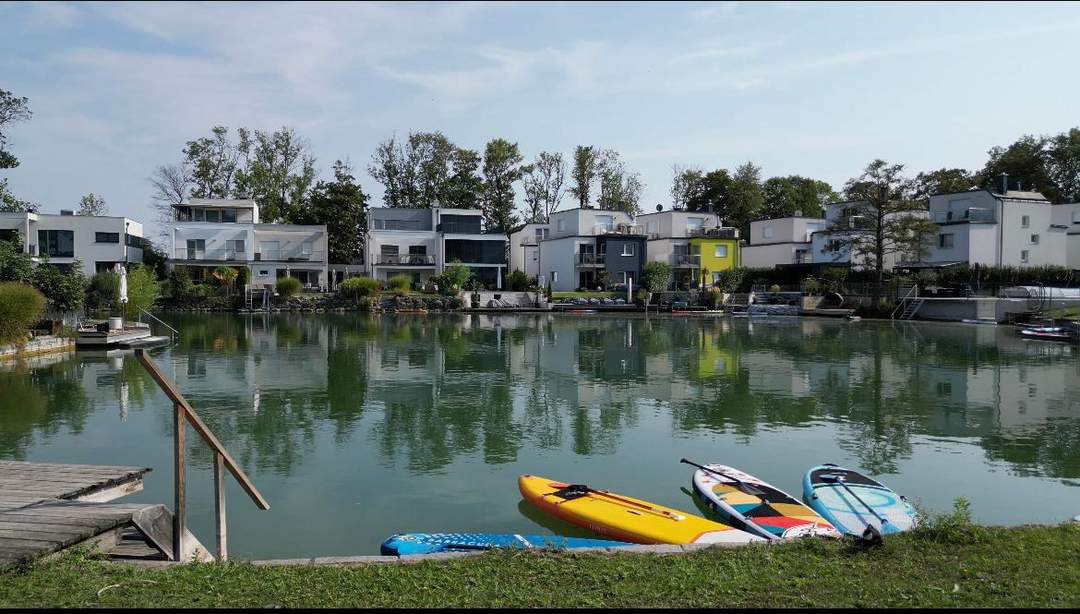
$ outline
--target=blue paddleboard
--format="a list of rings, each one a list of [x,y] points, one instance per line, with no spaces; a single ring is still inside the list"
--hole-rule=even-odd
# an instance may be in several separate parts
[[[869,525],[883,535],[893,534],[912,528],[916,523],[916,512],[906,499],[882,484],[858,472],[831,464],[825,464],[811,468],[805,475],[803,482],[803,498],[806,503],[841,532],[848,535],[863,536]],[[885,519],[884,524],[878,517]]]
[[[627,542],[609,540],[548,535],[493,534],[477,533],[406,533],[391,536],[382,543],[381,550],[382,555],[399,556],[444,552],[455,552],[501,548],[534,549],[562,549],[618,547],[635,545]]]

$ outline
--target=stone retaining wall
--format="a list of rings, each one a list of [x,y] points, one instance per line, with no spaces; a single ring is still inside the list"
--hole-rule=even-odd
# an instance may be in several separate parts
[[[4,360],[71,350],[75,349],[75,340],[50,335],[35,338],[22,347],[14,345],[6,345],[0,346],[0,360]]]

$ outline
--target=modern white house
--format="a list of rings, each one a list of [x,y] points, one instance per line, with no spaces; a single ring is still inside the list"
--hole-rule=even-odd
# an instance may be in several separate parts
[[[502,289],[507,267],[507,236],[500,231],[488,233],[483,231],[483,213],[478,210],[443,208],[417,209],[385,208],[369,208],[365,260],[373,278],[384,281],[401,274],[409,277],[416,283],[425,281],[433,275],[441,273],[446,265],[456,262],[464,263],[488,289]]]
[[[962,192],[937,194],[930,197],[929,206],[931,220],[939,227],[927,254],[916,261],[917,265],[936,267],[962,263],[995,266],[1012,266],[1067,265],[1067,229],[1072,226],[1054,220],[1055,207],[1038,192],[1007,191],[1003,194],[984,189],[975,189]]]
[[[647,261],[652,262],[663,262],[672,267],[672,289],[686,289],[696,287],[701,283],[709,283],[709,279],[702,280],[703,266],[708,272],[705,278],[726,269],[740,265],[739,234],[737,229],[724,226],[719,216],[709,212],[692,212],[680,209],[671,209],[638,216],[637,223],[644,227],[647,238]]]
[[[850,247],[855,235],[871,236],[875,223],[874,217],[875,211],[868,203],[861,201],[843,201],[825,205],[825,229],[811,232],[811,262],[816,265],[850,266],[854,268],[861,268],[864,257],[851,253]],[[898,263],[910,259],[898,252],[885,253],[884,264],[885,269],[893,269]],[[924,210],[909,210],[886,215],[895,218],[908,216],[925,218],[929,214]]]
[[[1052,206],[1052,225],[1065,231],[1066,235],[1066,265],[1075,271],[1080,269],[1080,203],[1071,203]]]
[[[780,265],[809,264],[813,262],[812,255],[813,249],[812,238],[814,233],[825,230],[827,226],[827,220],[823,218],[797,217],[788,217],[751,222],[749,244],[742,247],[742,262],[745,267],[770,268]]]
[[[576,208],[554,212],[550,217],[548,238],[539,242],[538,259],[539,278],[542,286],[550,285],[553,291],[571,291],[577,288],[597,289],[605,278],[613,286],[638,283],[645,260],[646,248],[646,236],[644,226],[637,224],[626,212],[585,208]]]
[[[327,287],[327,231],[325,225],[260,224],[258,203],[249,199],[191,199],[175,206],[175,221],[168,226],[171,243],[169,268],[184,267],[195,280],[205,279],[218,266],[246,267],[250,273],[250,285],[261,287],[271,285],[280,277],[295,277],[308,289],[322,289]]]
[[[62,210],[60,214],[51,214],[20,212],[16,213],[0,213],[0,240],[16,239],[22,244],[24,252],[30,254],[35,262],[47,261],[50,265],[67,267],[78,260],[85,275],[90,276],[98,272],[112,270],[117,263],[140,263],[143,258],[143,249],[147,242],[143,237],[143,224],[125,217],[74,215],[72,211]]]
[[[532,277],[536,277],[540,274],[539,263],[539,243],[549,238],[550,234],[550,224],[537,224],[531,223],[522,226],[510,234],[510,271],[521,271]]]

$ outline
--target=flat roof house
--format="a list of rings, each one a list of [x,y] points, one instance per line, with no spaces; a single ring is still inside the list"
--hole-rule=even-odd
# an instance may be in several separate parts
[[[811,262],[815,265],[849,266],[855,268],[861,268],[867,255],[851,254],[852,239],[857,236],[870,237],[874,231],[876,223],[876,208],[864,201],[843,201],[826,204],[825,209],[826,228],[811,232]],[[915,209],[886,214],[886,220],[909,216],[926,218],[928,214],[925,210]],[[889,252],[884,255],[884,269],[891,269],[904,260],[904,256],[898,252]]]
[[[1052,225],[1065,231],[1066,235],[1066,266],[1076,271],[1080,271],[1080,203],[1071,203],[1052,206]]]
[[[143,237],[143,228],[141,223],[126,217],[74,215],[72,211],[62,210],[60,214],[52,214],[21,212],[0,213],[0,240],[17,240],[22,244],[24,252],[30,254],[35,262],[47,261],[52,266],[68,267],[77,260],[81,263],[82,272],[88,276],[107,270],[112,270],[117,263],[140,263],[143,259],[143,249],[148,243]]]
[[[740,266],[741,261],[738,229],[724,227],[719,217],[711,212],[692,212],[679,209],[640,215],[636,222],[644,226],[647,237],[647,259],[651,262],[665,262],[672,267],[672,288],[685,290],[715,283],[718,272]]]
[[[172,247],[169,256],[169,268],[183,267],[195,279],[205,279],[217,266],[246,267],[250,273],[250,285],[267,286],[275,283],[278,277],[296,277],[307,289],[324,289],[328,287],[327,268],[327,231],[325,225],[260,224],[258,203],[250,199],[190,199],[183,203],[174,205],[175,219],[169,226]]]
[[[627,213],[620,211],[576,208],[554,212],[549,219],[549,238],[539,241],[538,263],[541,285],[550,285],[554,291],[570,291],[580,288],[597,289],[606,279],[608,287],[638,283],[645,262],[646,250],[646,235],[643,227],[635,222]]]
[[[464,263],[488,289],[502,289],[507,267],[506,257],[507,237],[501,230],[488,232],[483,231],[483,213],[478,210],[445,208],[417,209],[381,207],[369,209],[365,261],[369,264],[372,277],[384,281],[398,275],[404,275],[418,283],[442,272],[446,265],[456,262]]]
[[[749,244],[742,247],[742,264],[747,267],[764,267],[773,268],[779,265],[802,265],[812,263],[813,233],[827,229],[827,222],[826,218],[792,217],[753,221],[750,226]]]

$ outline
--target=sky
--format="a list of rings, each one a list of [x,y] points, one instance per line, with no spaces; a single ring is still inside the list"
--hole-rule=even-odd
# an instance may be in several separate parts
[[[43,213],[76,207],[81,194],[103,195],[112,214],[140,219],[154,236],[148,177],[158,165],[178,162],[185,142],[208,134],[213,125],[269,130],[289,125],[310,141],[322,177],[328,177],[334,159],[349,159],[374,204],[381,204],[381,188],[365,171],[377,144],[396,133],[442,130],[456,145],[480,150],[495,136],[517,142],[527,160],[541,151],[560,151],[568,158],[577,144],[616,149],[647,184],[641,207],[669,206],[672,164],[731,169],[749,160],[762,167],[763,177],[798,173],[840,186],[875,158],[904,163],[911,174],[943,167],[982,168],[989,147],[1008,144],[1023,134],[1052,134],[1080,125],[1080,3],[641,3],[475,2],[453,3],[0,3],[0,88],[28,97],[34,117],[5,131],[21,166],[1,172],[17,196],[41,203]]]

